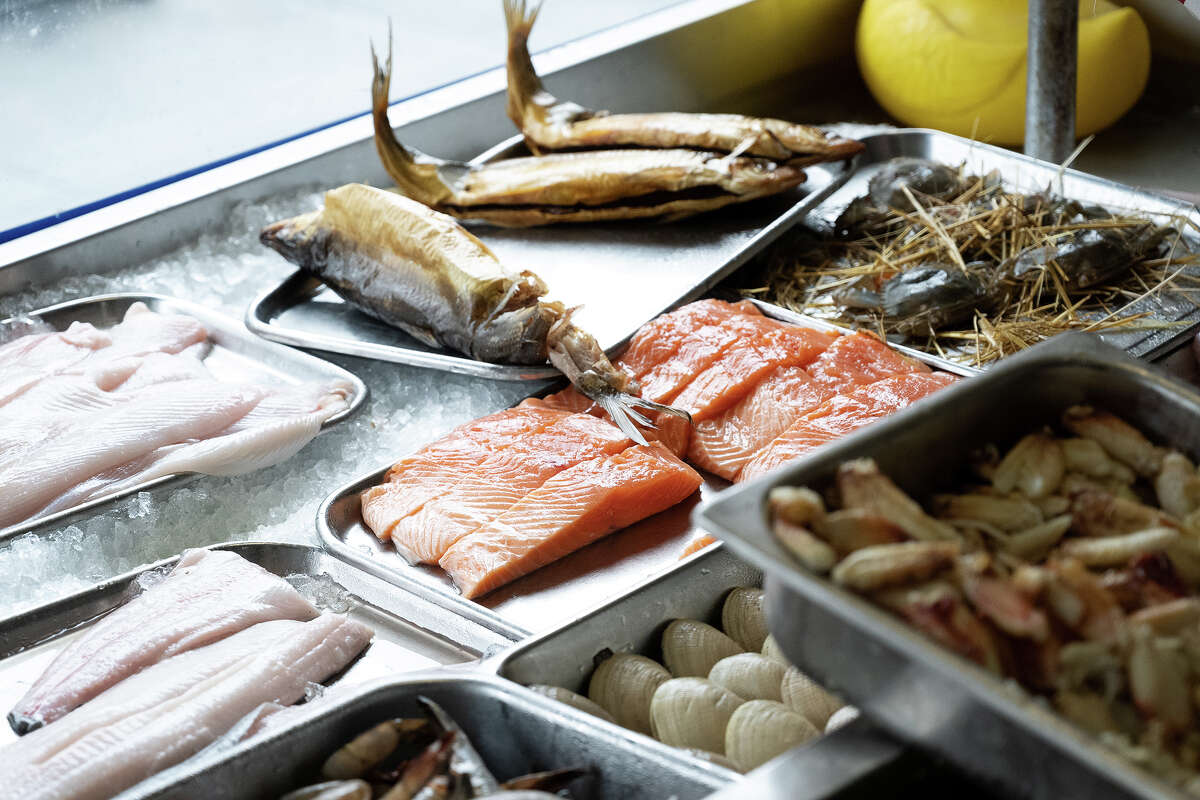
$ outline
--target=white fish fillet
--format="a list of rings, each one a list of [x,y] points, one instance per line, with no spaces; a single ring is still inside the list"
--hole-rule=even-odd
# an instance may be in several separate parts
[[[83,482],[61,495],[39,511],[39,516],[75,506],[104,495],[120,492],[164,476],[189,472],[217,475],[238,475],[273,465],[289,458],[300,450],[318,434],[324,422],[347,407],[352,387],[344,381],[336,381],[322,387],[298,387],[287,392],[268,395],[245,416],[221,432],[201,441],[164,446],[141,457]]]
[[[29,334],[0,346],[0,528],[21,523],[135,487],[160,477],[188,472],[231,476],[272,465],[297,453],[317,434],[325,421],[346,409],[354,387],[342,380],[323,385],[252,387],[221,383],[214,379],[203,360],[209,348],[205,326],[190,317],[154,312],[135,302],[120,323],[103,332],[86,323],[74,323],[65,332]]]
[[[10,724],[20,732],[51,722],[133,674],[164,659],[209,644],[258,623],[276,619],[309,620],[320,613],[286,581],[236,554],[228,551],[185,550],[174,569],[161,582],[101,619],[60,653],[9,714]]]
[[[37,447],[23,451],[20,458],[8,458],[0,466],[0,526],[10,525],[28,518],[74,486],[99,473],[138,458],[164,445],[209,437],[227,428],[249,412],[263,398],[262,390],[203,381],[191,381],[185,391],[172,384],[151,386],[137,392],[119,395],[126,401],[80,419]]]
[[[291,704],[303,697],[306,683],[323,681],[342,669],[367,645],[373,633],[366,626],[337,615],[324,614],[306,623],[275,621],[254,626],[208,647],[197,649],[147,668],[55,723],[30,734],[0,752],[0,762],[5,765],[4,787],[14,796],[27,800],[98,800],[112,796],[198,752],[263,703]]]

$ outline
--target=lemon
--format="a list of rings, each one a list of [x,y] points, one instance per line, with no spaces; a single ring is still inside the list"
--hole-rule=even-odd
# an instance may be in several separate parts
[[[1027,0],[864,0],[857,27],[857,58],[865,81],[878,102],[895,118],[911,126],[935,128],[1000,144],[1020,145],[1024,138],[1027,31]],[[1131,107],[1143,91],[1149,71],[1150,47],[1147,29],[1136,10],[1117,6],[1107,0],[1081,0],[1080,7],[1076,134],[1082,137],[1112,124]]]

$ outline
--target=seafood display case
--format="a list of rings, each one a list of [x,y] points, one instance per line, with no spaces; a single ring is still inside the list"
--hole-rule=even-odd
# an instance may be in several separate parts
[[[593,772],[574,789],[576,798],[696,798],[765,782],[796,797],[832,797],[884,790],[924,758],[897,741],[912,741],[992,783],[1041,796],[1169,796],[1170,790],[1100,747],[1029,696],[941,651],[863,600],[795,570],[769,532],[763,498],[773,485],[824,480],[839,460],[868,453],[905,476],[905,488],[918,492],[961,463],[971,444],[1011,435],[1058,404],[1094,401],[1200,455],[1200,397],[1086,337],[1069,336],[981,371],[901,345],[894,348],[932,367],[970,378],[911,409],[744,487],[709,476],[697,496],[472,602],[435,570],[411,566],[364,527],[357,497],[405,453],[378,446],[353,467],[381,466],[349,482],[344,476],[295,503],[322,501],[314,527],[272,535],[304,538],[306,545],[259,541],[220,545],[278,575],[332,581],[349,595],[350,616],[373,627],[376,641],[334,684],[338,688],[301,718],[247,742],[204,753],[138,785],[123,798],[276,797],[312,779],[326,755],[373,723],[414,712],[420,695],[444,705],[499,777],[584,764]],[[911,155],[998,174],[1022,192],[1052,189],[1073,200],[1200,224],[1200,214],[1165,197],[936,131],[896,130],[863,137],[867,150],[851,163],[807,166],[808,183],[779,196],[664,227],[619,223],[528,230],[471,227],[508,265],[546,275],[554,299],[584,304],[577,317],[612,355],[654,315],[709,291],[801,220],[829,224],[888,158]],[[746,778],[707,761],[595,718],[522,687],[531,682],[581,690],[597,653],[607,649],[653,652],[667,619],[715,620],[726,590],[764,581],[773,630],[790,659],[863,709],[864,718],[772,761]],[[201,237],[229,237],[229,219],[261,224],[260,203],[283,196],[287,214],[303,211],[319,190],[353,179],[387,186],[367,118],[355,118],[0,245],[0,294],[18,294],[60,281],[64,298],[81,285],[109,287],[107,275],[172,255]],[[406,380],[405,364],[466,375],[465,390],[497,398],[488,381],[550,381],[561,374],[550,367],[488,364],[428,346],[356,312],[313,277],[267,269],[221,298],[244,313],[244,326],[185,299],[130,292],[61,303],[30,313],[57,328],[73,319],[111,325],[134,302],[195,317],[208,328],[214,347],[205,362],[218,377],[284,384],[339,377],[355,387],[348,409],[325,422],[333,426],[367,404],[367,384],[345,368],[301,351],[335,352],[352,371],[369,359],[395,363],[396,373],[374,374],[373,390]],[[545,54],[557,90],[618,108],[712,108],[731,102],[764,105],[748,87],[775,85],[804,65],[796,47],[801,14],[777,4],[692,0]],[[504,111],[504,73],[498,68],[393,106],[390,119],[405,140],[480,163],[516,152]],[[0,696],[14,702],[65,644],[135,594],[140,575],[169,567],[174,559],[133,570],[51,603],[0,620]],[[1105,336],[1125,352],[1151,360],[1178,348],[1200,324],[1197,308],[1168,292],[1151,292],[1139,305],[1160,327]],[[191,477],[177,474],[0,532],[0,547],[56,536],[136,491],[153,501]],[[382,425],[445,426],[467,421],[433,406],[436,400],[408,408],[380,408],[358,434]],[[766,316],[826,330],[843,329],[755,300]],[[729,541],[680,560],[685,543],[707,529]],[[742,56],[749,36],[757,43],[754,64]],[[628,79],[650,73],[667,75],[661,82]]]
[[[769,624],[785,652],[801,667],[855,703],[893,735],[944,755],[963,769],[1020,795],[1048,798],[1079,794],[1097,797],[1149,797],[1182,796],[1149,771],[1137,767],[1052,711],[1041,699],[940,646],[871,602],[799,567],[771,532],[766,494],[776,486],[826,487],[840,464],[856,458],[872,458],[910,496],[925,497],[967,471],[970,453],[989,443],[1008,442],[1055,419],[1066,408],[1083,403],[1108,410],[1154,438],[1194,455],[1200,453],[1200,395],[1158,371],[1085,334],[1067,334],[1005,361],[917,406],[854,434],[753,483],[733,488],[697,511],[697,524],[720,535],[733,551],[765,570]]]

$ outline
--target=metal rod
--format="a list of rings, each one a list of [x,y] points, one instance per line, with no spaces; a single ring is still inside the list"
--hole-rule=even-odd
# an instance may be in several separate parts
[[[1029,0],[1027,84],[1024,152],[1030,156],[1060,164],[1074,148],[1079,5],[1077,0]]]

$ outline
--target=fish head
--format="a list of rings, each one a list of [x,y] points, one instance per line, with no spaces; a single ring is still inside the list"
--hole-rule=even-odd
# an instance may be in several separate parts
[[[327,249],[319,222],[320,210],[269,224],[260,231],[260,242],[283,255],[287,260],[311,272],[324,261],[323,256]]]

